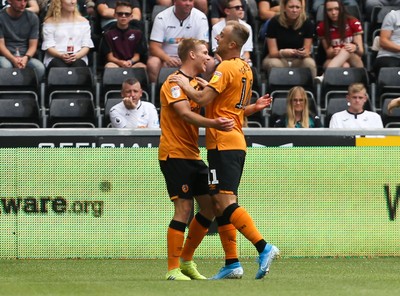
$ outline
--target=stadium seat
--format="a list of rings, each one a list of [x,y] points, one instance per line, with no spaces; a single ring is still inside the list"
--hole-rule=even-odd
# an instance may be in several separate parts
[[[383,108],[383,103],[386,98],[392,98],[400,96],[400,67],[386,67],[380,69],[376,83],[376,93],[377,103],[376,101],[377,106],[375,106],[379,109]]]
[[[113,127],[111,126],[110,117],[110,111],[112,107],[121,102],[121,98],[108,98],[105,104],[104,110],[103,127]]]
[[[377,6],[373,7],[370,18],[370,21],[368,26],[364,33],[364,38],[369,46],[371,46],[373,41],[372,36],[373,36],[375,31],[380,29],[382,25],[384,18],[387,14],[389,12],[392,10],[397,10],[400,8],[396,6],[386,5],[384,6]]]
[[[255,66],[251,67],[253,75],[253,80],[252,91],[257,93],[258,97],[262,96],[262,81],[260,73],[257,69],[258,68],[254,67]]]
[[[42,116],[36,116],[36,111],[41,115],[40,108],[36,109],[36,106],[39,106],[40,102],[40,85],[37,78],[36,72],[31,68],[25,68],[21,69],[15,68],[0,68],[0,100],[5,100],[7,101],[2,103],[2,108],[7,109],[10,113],[9,115],[2,109],[2,121],[6,120],[17,126],[20,119],[21,123],[21,127],[30,125],[26,123],[32,123],[31,127],[35,127],[43,124],[38,122],[41,121]],[[2,124],[2,128],[6,125]],[[26,110],[22,110],[26,107]],[[28,118],[32,116],[32,119]],[[15,104],[12,103],[14,100]]]
[[[288,67],[286,68],[272,68],[269,72],[267,78],[267,92],[271,94],[273,92],[277,90],[288,90],[295,86],[302,86],[306,90],[314,94],[314,82],[312,74],[310,68],[294,68]]]
[[[324,77],[322,83],[317,85],[317,102],[321,109],[321,110],[325,111],[328,104],[329,99],[337,97],[343,97],[343,93],[347,93],[348,86],[353,83],[363,83],[367,89],[367,93],[369,93],[369,77],[366,68],[340,68],[327,68],[324,73]]]
[[[150,100],[149,91],[149,83],[146,68],[105,68],[103,72],[101,84],[102,93],[100,101],[100,106],[104,107],[108,98],[117,97],[121,98],[120,92],[121,92],[122,83],[129,78],[136,78],[140,83],[143,90],[143,99],[148,101]]]
[[[381,113],[383,124],[385,128],[400,128],[400,108],[394,108],[390,114],[388,113],[387,108],[388,105],[392,99],[386,98],[383,102]]]
[[[274,98],[272,103],[271,108],[268,113],[269,117],[268,121],[269,127],[274,127],[275,123],[278,118],[286,113],[286,98],[281,98]]]
[[[59,99],[55,99],[51,101],[49,111],[48,122],[47,126],[54,128],[63,127],[61,128],[69,127],[73,127],[92,128],[96,127],[96,117],[95,108],[92,100],[89,100],[85,98],[79,98],[75,97],[73,98]]]
[[[40,122],[40,110],[38,101],[33,97],[29,95],[19,93],[12,95],[6,95],[0,94],[0,128],[39,128],[41,123]]]
[[[158,75],[157,80],[156,82],[152,84],[152,89],[151,94],[152,92],[152,97],[151,102],[157,107],[155,108],[160,108],[160,90],[162,85],[166,80],[170,74],[171,74],[178,70],[180,68],[174,67],[162,67]]]
[[[347,101],[346,98],[335,98],[330,100],[329,101],[326,110],[325,115],[323,118],[324,125],[325,127],[329,127],[329,125],[331,118],[333,114],[347,109],[348,107]]]
[[[67,95],[67,99],[73,97],[79,98],[85,98],[90,99],[93,103],[97,105],[97,98],[95,98],[95,87],[93,75],[91,69],[88,67],[54,67],[49,70],[47,78],[46,93],[46,100],[43,104],[43,106],[48,107],[53,99],[61,99]]]
[[[21,69],[15,68],[0,68],[0,91],[7,90],[15,90],[32,91],[39,92],[39,85],[37,76],[35,71],[31,68],[25,68]]]

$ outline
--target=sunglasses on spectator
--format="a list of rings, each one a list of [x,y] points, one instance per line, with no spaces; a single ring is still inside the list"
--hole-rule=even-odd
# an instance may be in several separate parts
[[[242,5],[237,5],[235,6],[229,7],[229,9],[242,10],[244,9]]]
[[[116,15],[119,17],[127,17],[131,15],[133,13],[127,12],[116,12]]]

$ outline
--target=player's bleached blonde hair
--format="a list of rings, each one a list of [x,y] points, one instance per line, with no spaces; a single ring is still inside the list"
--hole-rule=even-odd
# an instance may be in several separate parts
[[[183,39],[182,39],[178,46],[178,55],[182,62],[186,61],[189,56],[189,53],[192,51],[196,51],[196,47],[200,45],[204,45],[207,46],[207,42],[206,41],[193,38],[185,38]]]
[[[231,20],[226,23],[226,26],[231,26],[232,28],[231,34],[230,38],[236,43],[239,48],[242,48],[248,39],[250,35],[249,31],[245,26],[234,20]]]
[[[55,22],[59,22],[61,18],[62,4],[62,0],[51,0],[50,5],[45,18],[45,22],[48,18],[52,17],[53,18]],[[76,17],[81,15],[78,9],[77,5],[75,6],[74,17]]]

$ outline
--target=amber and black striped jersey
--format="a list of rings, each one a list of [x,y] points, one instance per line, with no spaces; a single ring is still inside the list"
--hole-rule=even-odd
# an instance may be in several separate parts
[[[177,102],[184,100],[189,100],[192,112],[200,113],[200,106],[196,103],[188,98],[181,88],[175,82],[170,82],[168,77],[160,89],[160,102],[161,104],[160,119],[161,134],[159,148],[159,160],[165,160],[168,158],[193,159],[197,160],[201,159],[198,144],[198,127],[188,123],[181,118],[175,111],[172,105]],[[195,89],[199,88],[197,80],[188,76],[190,83]],[[184,74],[178,71],[171,75]]]
[[[242,128],[244,120],[244,109],[250,103],[253,78],[252,71],[248,63],[239,58],[222,61],[218,66],[208,85],[216,91],[218,95],[210,104],[206,106],[206,117],[211,118],[223,117],[235,119],[235,126],[233,130],[228,132],[220,131],[212,128],[208,128],[206,134],[206,145],[207,149],[230,150],[242,150],[246,151],[246,144]]]

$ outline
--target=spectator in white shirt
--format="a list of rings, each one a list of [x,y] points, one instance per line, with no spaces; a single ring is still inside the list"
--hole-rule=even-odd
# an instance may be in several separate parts
[[[225,26],[227,21],[233,20],[237,21],[242,24],[247,28],[250,33],[249,37],[245,44],[243,45],[241,53],[241,58],[247,62],[252,66],[251,59],[250,55],[253,50],[252,31],[252,27],[242,20],[245,12],[241,0],[226,0],[224,4],[225,4],[224,11],[226,17],[221,20],[214,25],[213,25],[211,33],[211,38],[212,52],[215,52],[217,48],[216,36],[219,35],[222,30]],[[214,56],[220,63],[221,58],[216,54]]]
[[[348,89],[348,93],[346,97],[348,102],[348,109],[343,111],[338,112],[333,115],[330,121],[329,128],[365,129],[383,128],[383,124],[380,115],[374,112],[368,111],[364,109],[365,104],[367,101],[367,95],[365,86],[361,83],[352,83]]]
[[[112,127],[117,128],[159,128],[159,120],[157,111],[155,107],[151,102],[143,101],[141,99],[143,92],[139,81],[134,78],[129,78],[123,82],[121,91],[122,101],[110,109],[110,118]]]

